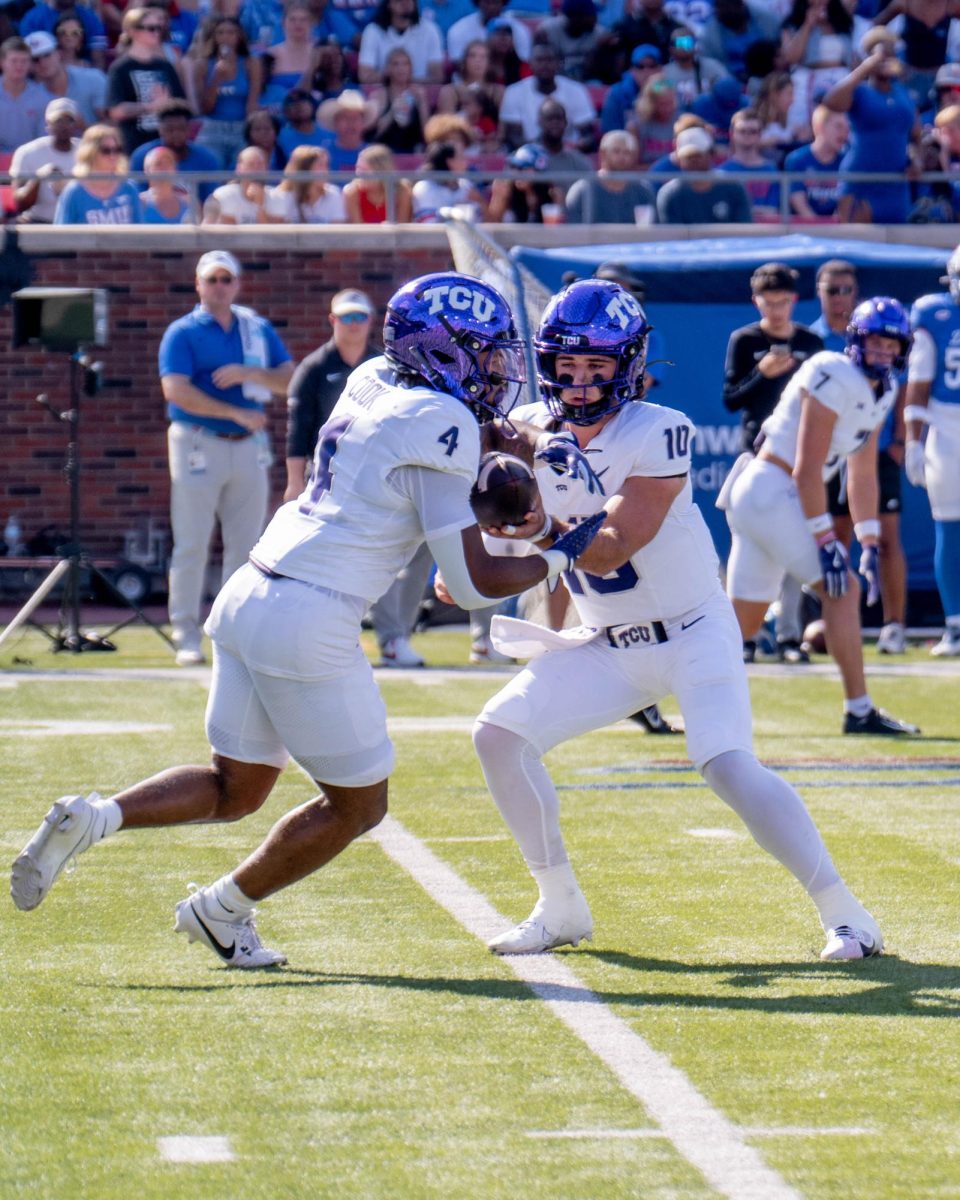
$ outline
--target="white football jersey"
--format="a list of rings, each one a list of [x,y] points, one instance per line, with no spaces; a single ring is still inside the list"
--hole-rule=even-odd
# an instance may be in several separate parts
[[[554,472],[550,467],[538,467],[536,474],[546,512],[563,520],[581,519],[598,512],[631,476],[666,477],[687,474],[687,481],[671,506],[656,536],[617,570],[601,577],[579,570],[566,573],[565,578],[582,622],[595,627],[658,620],[668,621],[700,605],[719,590],[719,564],[710,533],[693,498],[689,475],[695,427],[684,413],[645,402],[626,404],[589,444],[585,452],[591,467],[600,478],[606,495],[588,493],[585,483]],[[546,429],[552,420],[546,405],[532,405],[515,409],[511,415]]]
[[[469,409],[457,399],[425,387],[404,388],[394,385],[392,369],[384,357],[363,362],[350,376],[345,389],[318,438],[311,479],[301,496],[280,508],[252,552],[254,560],[283,575],[313,583],[373,601],[383,594],[428,534],[432,537],[476,524],[468,498],[477,473],[480,453],[479,425]],[[424,530],[418,510],[401,485],[399,471],[410,466],[434,470],[462,481],[462,503],[458,491],[439,526]]]
[[[844,353],[822,350],[804,362],[788,383],[774,411],[763,423],[764,445],[792,468],[795,464],[802,403],[802,391],[806,391],[837,415],[823,472],[824,482],[838,472],[843,460],[866,442],[872,432],[882,424],[897,398],[897,384],[878,397],[869,381]]]

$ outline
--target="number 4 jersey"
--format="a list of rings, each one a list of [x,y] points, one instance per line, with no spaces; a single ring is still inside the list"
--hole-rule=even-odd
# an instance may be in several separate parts
[[[479,426],[466,406],[454,398],[425,387],[402,388],[393,384],[394,372],[384,357],[378,357],[357,367],[318,438],[311,478],[302,495],[279,510],[251,554],[258,563],[282,574],[372,601],[382,595],[427,535],[438,536],[476,524],[468,500],[479,462]]]
[[[580,520],[599,511],[630,477],[687,477],[655,537],[617,570],[601,577],[579,570],[564,575],[582,622],[594,627],[674,618],[696,607],[719,591],[718,560],[709,531],[693,499],[690,474],[694,424],[682,412],[644,402],[631,402],[622,407],[585,448],[588,461],[602,483],[605,495],[588,492],[583,481],[556,474],[550,467],[539,467],[536,474],[546,512],[563,520]],[[515,409],[510,416],[549,429],[552,419],[546,406],[533,405]]]
[[[897,396],[897,385],[878,396],[864,374],[841,352],[821,351],[807,360],[790,379],[774,411],[763,423],[764,446],[792,468],[796,461],[803,392],[807,392],[837,416],[822,474],[828,481],[839,468],[843,460],[866,442],[872,432],[883,423]]]

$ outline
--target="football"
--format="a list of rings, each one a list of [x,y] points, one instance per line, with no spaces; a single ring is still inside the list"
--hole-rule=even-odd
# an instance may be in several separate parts
[[[826,653],[825,625],[822,619],[817,619],[809,623],[804,630],[803,647],[810,653],[822,654]]]
[[[470,503],[479,525],[485,527],[517,526],[523,523],[526,513],[536,507],[538,486],[532,469],[520,458],[500,452],[490,452],[481,458],[478,476],[470,494]]]

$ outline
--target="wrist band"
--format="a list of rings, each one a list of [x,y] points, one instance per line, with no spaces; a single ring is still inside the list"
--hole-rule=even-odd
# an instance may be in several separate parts
[[[930,423],[930,415],[927,406],[923,405],[909,405],[905,407],[903,415],[905,421],[911,422],[926,423]]]
[[[807,518],[806,523],[808,529],[815,537],[819,538],[819,535],[827,533],[833,535],[833,519],[829,513],[824,513],[815,517]]]
[[[554,525],[553,518],[549,515],[545,515],[545,523],[542,529],[536,534],[531,537],[530,541],[537,542],[552,535]],[[555,536],[552,540],[556,540]]]
[[[854,532],[859,543],[863,546],[865,538],[871,538],[879,540],[881,528],[879,519],[873,518],[854,523]]]

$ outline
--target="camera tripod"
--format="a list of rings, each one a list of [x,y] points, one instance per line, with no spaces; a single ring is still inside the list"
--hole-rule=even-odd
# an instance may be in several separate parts
[[[79,433],[82,395],[95,396],[100,388],[100,364],[92,362],[88,353],[78,350],[70,356],[69,374],[71,407],[65,410],[56,409],[45,393],[36,397],[54,419],[66,423],[69,431],[64,471],[69,482],[70,525],[69,542],[56,548],[60,559],[0,635],[0,647],[24,624],[31,624],[51,640],[53,652],[115,651],[117,646],[109,639],[118,631],[137,619],[152,628],[173,652],[173,642],[159,625],[146,615],[136,603],[121,592],[107,574],[95,564],[80,542],[80,476]],[[112,597],[131,610],[131,614],[113,626],[103,636],[82,631],[81,609],[84,579],[92,577],[102,582]],[[33,613],[61,581],[63,585],[59,621],[55,632],[32,620]]]

